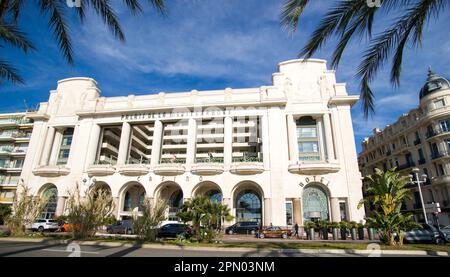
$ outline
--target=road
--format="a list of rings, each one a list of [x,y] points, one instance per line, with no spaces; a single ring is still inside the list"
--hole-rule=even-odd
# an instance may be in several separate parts
[[[153,248],[143,248],[139,246],[115,246],[93,245],[85,245],[72,247],[66,244],[58,244],[54,245],[43,242],[26,242],[0,241],[0,257],[67,257],[71,255],[85,257],[320,257],[363,257],[368,256],[362,254],[338,253],[340,254],[320,253],[295,253],[291,251],[281,250],[259,250],[243,251],[236,249],[219,250],[215,249],[208,250],[202,249],[198,250],[192,249],[170,249],[162,247],[157,249]]]

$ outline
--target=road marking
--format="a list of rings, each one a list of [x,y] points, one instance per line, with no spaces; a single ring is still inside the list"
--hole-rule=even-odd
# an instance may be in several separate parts
[[[63,250],[59,249],[51,249],[48,248],[40,250],[43,251],[58,252],[62,252],[71,253],[72,251]],[[92,254],[97,254],[98,256],[99,252],[83,251],[79,251],[79,253]]]

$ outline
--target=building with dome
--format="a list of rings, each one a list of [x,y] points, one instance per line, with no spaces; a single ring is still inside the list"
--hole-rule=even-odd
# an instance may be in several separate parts
[[[358,159],[360,170],[363,176],[373,174],[375,167],[384,170],[394,167],[403,174],[410,174],[413,168],[419,168],[420,179],[427,177],[422,185],[422,194],[425,205],[439,203],[441,211],[437,216],[440,224],[446,225],[450,224],[450,197],[449,193],[450,183],[450,84],[447,79],[435,73],[430,70],[425,84],[419,92],[420,106],[402,115],[395,123],[386,126],[383,130],[373,128],[373,135],[362,142],[362,151],[359,155]],[[413,212],[417,221],[424,221],[424,216],[417,184],[410,184],[413,191],[412,200],[403,203],[403,210]],[[436,222],[436,216],[431,209],[427,209],[427,219],[431,222]],[[367,188],[365,184],[364,190]]]
[[[360,97],[347,94],[345,84],[336,82],[334,71],[328,70],[324,60],[311,59],[307,60],[292,60],[280,63],[277,72],[272,75],[272,85],[253,88],[165,93],[103,97],[96,81],[90,78],[71,78],[58,81],[57,89],[50,91],[49,102],[41,103],[38,110],[26,115],[35,122],[20,181],[31,188],[33,196],[47,195],[51,200],[44,213],[45,218],[64,214],[69,193],[78,185],[84,192],[102,187],[114,198],[116,218],[125,218],[138,213],[145,198],[149,198],[151,202],[160,199],[167,203],[167,219],[177,220],[177,212],[184,201],[198,195],[206,195],[229,206],[237,221],[255,221],[261,224],[286,226],[311,220],[348,221],[363,221],[365,209],[358,209],[357,204],[362,198],[362,183],[359,171],[350,110]]]

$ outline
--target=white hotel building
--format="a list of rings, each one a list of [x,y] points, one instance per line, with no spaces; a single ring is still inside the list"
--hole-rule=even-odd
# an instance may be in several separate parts
[[[358,100],[358,96],[348,95],[344,84],[336,83],[334,71],[327,69],[325,60],[289,60],[279,64],[279,71],[272,75],[273,85],[255,88],[181,92],[119,97],[102,97],[95,80],[88,78],[72,78],[59,81],[56,89],[51,91],[48,102],[42,103],[37,111],[26,115],[35,122],[21,177],[34,195],[51,194],[52,202],[46,209],[46,217],[64,213],[68,192],[78,184],[83,190],[101,187],[110,190],[115,203],[116,217],[121,218],[133,215],[145,198],[167,200],[169,219],[175,219],[177,210],[185,200],[200,194],[205,194],[228,205],[231,209],[236,221],[253,220],[266,224],[282,225],[303,224],[306,220],[317,219],[360,221],[364,219],[364,209],[357,209],[357,203],[362,197],[362,184],[358,166],[350,109]]]

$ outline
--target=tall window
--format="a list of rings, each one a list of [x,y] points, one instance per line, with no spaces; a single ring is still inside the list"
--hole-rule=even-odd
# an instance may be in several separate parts
[[[286,202],[286,219],[287,225],[293,225],[293,209],[292,202]]]
[[[316,121],[311,117],[303,117],[296,121],[297,129],[297,135],[299,155],[299,160],[305,161],[312,160],[320,160],[319,139]]]
[[[443,132],[447,132],[450,131],[450,119],[445,119],[447,120],[443,120],[439,122],[440,124],[441,129]]]
[[[57,164],[59,165],[63,164],[67,164],[67,161],[69,156],[71,143],[72,143],[73,133],[74,129],[72,128],[67,128],[64,132],[59,152]]]

